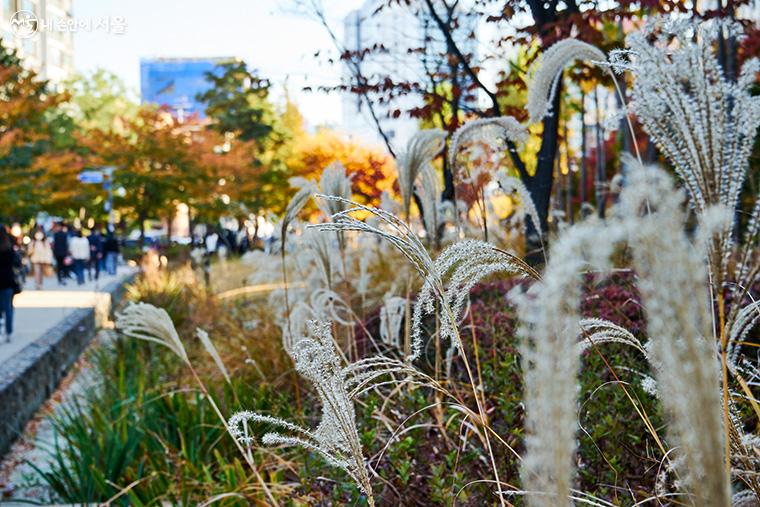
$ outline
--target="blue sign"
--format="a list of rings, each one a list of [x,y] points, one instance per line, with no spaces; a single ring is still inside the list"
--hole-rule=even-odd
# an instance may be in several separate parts
[[[218,65],[234,60],[230,58],[158,58],[156,59],[141,59],[140,65],[141,77],[141,98],[143,103],[152,103],[162,106],[168,106],[174,115],[182,119],[192,115],[197,115],[201,118],[205,117],[205,105],[197,101],[196,96],[208,90],[211,85],[205,76],[207,72],[213,72],[219,75]]]
[[[98,184],[103,183],[104,179],[104,175],[101,171],[89,170],[80,172],[78,176],[78,180],[82,183],[91,184]]]

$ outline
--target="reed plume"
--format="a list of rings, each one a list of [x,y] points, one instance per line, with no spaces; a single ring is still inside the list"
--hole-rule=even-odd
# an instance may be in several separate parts
[[[397,157],[397,165],[399,189],[402,197],[402,205],[405,216],[408,218],[410,211],[411,201],[417,179],[420,174],[432,161],[435,156],[443,149],[445,142],[445,132],[435,129],[418,131],[409,140],[404,151]],[[328,192],[323,189],[323,193],[340,197],[344,196]]]

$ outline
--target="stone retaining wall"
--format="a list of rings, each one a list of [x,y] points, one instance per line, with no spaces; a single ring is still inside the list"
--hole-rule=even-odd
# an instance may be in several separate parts
[[[68,315],[58,324],[50,329],[42,336],[22,349],[0,366],[0,450],[0,457],[7,452],[17,437],[21,435],[27,422],[31,419],[38,409],[52,394],[73,363],[78,359],[95,334],[96,328],[96,308],[82,308],[74,311]],[[114,281],[102,290],[111,296],[112,308],[116,306],[123,294],[124,285],[128,280]]]

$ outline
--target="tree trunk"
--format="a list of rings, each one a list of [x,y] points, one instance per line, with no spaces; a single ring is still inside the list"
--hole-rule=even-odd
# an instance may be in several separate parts
[[[259,225],[259,215],[257,214],[254,219],[254,229],[253,236],[249,240],[248,250],[252,251],[256,249],[256,243],[258,239]]]
[[[552,100],[551,111],[544,119],[543,124],[542,144],[538,154],[536,170],[535,174],[522,179],[535,205],[540,221],[540,232],[529,219],[526,229],[526,261],[532,265],[540,265],[544,260],[542,249],[545,244],[544,239],[548,230],[548,215],[552,191],[554,172],[554,160],[557,154],[562,85],[562,76],[559,76],[557,90]]]
[[[597,149],[596,169],[595,186],[597,205],[597,211],[600,218],[604,218],[606,211],[606,200],[607,194],[604,188],[606,182],[605,165],[605,143],[602,125],[601,124],[601,113],[597,87],[594,91],[594,97],[596,113],[596,123],[595,128]]]
[[[172,241],[172,231],[173,233],[172,227],[173,217],[169,217],[168,219],[167,217],[167,240],[169,245],[171,245]]]
[[[587,154],[587,135],[585,119],[585,93],[581,92],[581,97],[581,154],[580,181],[580,195],[581,206],[587,202]]]
[[[144,247],[145,241],[145,224],[146,216],[144,212],[140,212],[138,215],[138,219],[140,231],[139,241],[139,245],[141,249]]]

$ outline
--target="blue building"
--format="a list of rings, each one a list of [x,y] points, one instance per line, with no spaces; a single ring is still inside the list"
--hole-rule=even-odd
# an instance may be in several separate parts
[[[140,63],[141,79],[141,99],[143,103],[152,103],[162,106],[168,106],[174,115],[181,120],[189,116],[197,114],[201,118],[205,118],[204,104],[198,102],[196,96],[209,88],[209,83],[204,76],[208,72],[218,73],[218,65],[235,60],[230,58],[167,58],[141,59]]]

